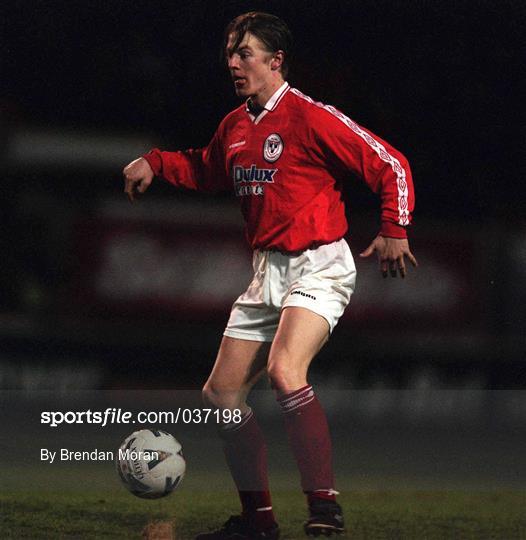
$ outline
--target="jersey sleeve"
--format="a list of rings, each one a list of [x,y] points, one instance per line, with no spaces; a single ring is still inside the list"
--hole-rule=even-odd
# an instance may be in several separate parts
[[[381,201],[381,225],[380,234],[387,237],[407,238],[406,228],[411,222],[415,199],[412,176],[408,161],[402,153],[331,106],[326,106],[318,111],[317,120],[313,125],[314,144],[319,148],[325,158],[337,168],[349,170],[354,174],[363,179],[373,192],[379,194]]]
[[[228,178],[223,148],[221,142],[220,127],[206,148],[190,149],[179,151],[162,151],[155,148],[143,156],[149,163],[155,175],[163,178],[177,187],[207,192],[225,191],[231,189],[231,180]]]

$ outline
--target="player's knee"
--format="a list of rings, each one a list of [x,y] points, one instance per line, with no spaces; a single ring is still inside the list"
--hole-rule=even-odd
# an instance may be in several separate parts
[[[206,407],[219,408],[221,400],[221,395],[208,381],[204,386],[202,390],[202,399],[203,403]]]
[[[221,409],[233,409],[239,407],[240,397],[240,392],[223,388],[208,381],[204,386],[202,390],[202,399],[206,407]]]
[[[269,362],[268,369],[268,375],[272,388],[277,392],[281,394],[288,393],[297,389],[306,384],[306,378],[305,373],[301,372],[293,367],[287,362],[278,360],[278,361]]]

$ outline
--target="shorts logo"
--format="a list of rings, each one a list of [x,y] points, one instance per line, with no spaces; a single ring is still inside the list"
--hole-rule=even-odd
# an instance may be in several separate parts
[[[292,295],[296,294],[313,300],[316,300],[316,297],[312,295],[299,290],[295,290],[290,293]]]
[[[278,160],[282,153],[284,145],[283,141],[279,134],[275,133],[269,135],[266,139],[264,143],[263,150],[263,156],[266,161],[272,163]]]

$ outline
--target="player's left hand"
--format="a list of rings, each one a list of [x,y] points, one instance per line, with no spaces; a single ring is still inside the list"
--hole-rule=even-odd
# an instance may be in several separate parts
[[[406,256],[414,267],[418,266],[417,260],[410,250],[408,240],[404,239],[385,237],[378,235],[368,247],[359,256],[363,258],[369,257],[374,252],[376,252],[381,273],[385,279],[388,275],[388,271],[392,277],[397,277],[398,272],[403,279],[406,274],[405,258]]]

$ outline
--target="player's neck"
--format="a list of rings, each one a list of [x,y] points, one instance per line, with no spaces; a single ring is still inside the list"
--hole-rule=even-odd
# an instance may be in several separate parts
[[[268,84],[263,87],[259,93],[254,95],[250,97],[250,101],[252,105],[255,109],[263,109],[269,100],[284,83],[285,82],[280,73],[275,75],[278,75],[270,80]]]

